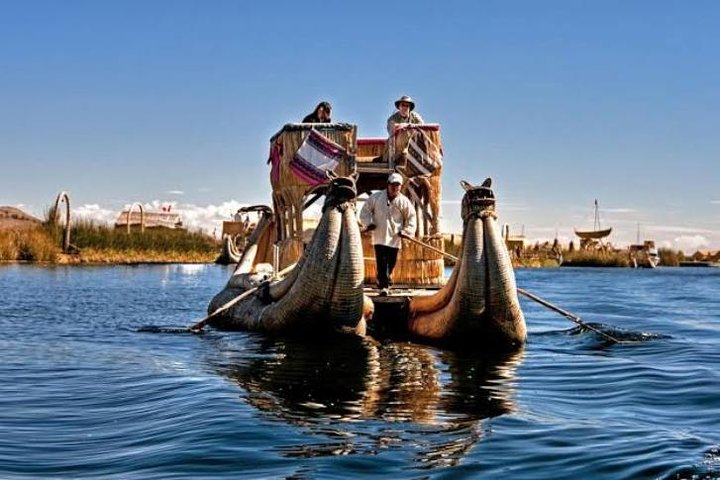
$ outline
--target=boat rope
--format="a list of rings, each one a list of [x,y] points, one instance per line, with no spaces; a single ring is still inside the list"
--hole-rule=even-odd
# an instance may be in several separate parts
[[[588,324],[580,319],[580,317],[569,312],[536,295],[518,287],[516,292],[564,316],[571,321],[584,328],[593,331],[607,340],[613,343],[624,343],[624,342],[601,330]],[[459,258],[433,246],[401,233],[401,237],[442,255],[451,260],[457,262]]]

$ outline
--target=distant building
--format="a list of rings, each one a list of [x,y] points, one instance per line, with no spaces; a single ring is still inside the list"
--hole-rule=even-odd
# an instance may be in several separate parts
[[[508,224],[503,224],[502,234],[504,241],[509,252],[514,253],[520,253],[526,248],[527,244],[527,240],[524,234],[518,235],[510,235],[510,228]]]
[[[180,229],[184,228],[181,217],[178,213],[164,212],[144,212],[144,218],[145,228],[157,228]],[[128,212],[126,210],[120,213],[115,223],[115,228],[119,229],[123,228],[127,228],[128,218]],[[140,227],[141,219],[141,214],[138,210],[130,213],[130,228]]]

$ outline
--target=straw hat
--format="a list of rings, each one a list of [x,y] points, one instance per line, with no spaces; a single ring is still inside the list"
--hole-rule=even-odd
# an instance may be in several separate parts
[[[410,105],[410,111],[414,110],[415,106],[415,104],[413,100],[410,96],[403,96],[394,102],[395,107],[399,109],[399,104],[402,102],[409,103]]]

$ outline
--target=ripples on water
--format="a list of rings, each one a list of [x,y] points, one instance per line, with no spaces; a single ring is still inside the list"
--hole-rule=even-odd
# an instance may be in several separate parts
[[[394,478],[720,478],[720,322],[719,271],[712,269],[580,269],[518,270],[518,285],[580,316],[586,322],[630,343],[614,346],[543,307],[521,297],[529,328],[529,343],[522,351],[502,356],[444,350],[410,343],[386,343],[348,338],[313,343],[271,338],[260,334],[211,331],[203,335],[136,333],[140,325],[187,325],[203,316],[208,300],[221,288],[230,273],[225,267],[172,265],[135,267],[0,267],[1,305],[0,478],[360,478],[371,477]]]

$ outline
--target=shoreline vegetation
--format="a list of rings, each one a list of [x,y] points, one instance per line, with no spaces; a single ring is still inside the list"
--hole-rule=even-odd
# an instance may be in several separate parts
[[[147,228],[143,231],[136,225],[129,231],[85,220],[73,222],[70,229],[70,248],[64,253],[61,247],[65,227],[55,222],[55,213],[52,208],[46,212],[44,221],[30,217],[15,209],[4,207],[5,211],[5,228],[0,228],[0,263],[16,262],[66,265],[168,263],[213,263],[221,251],[221,242],[199,231],[188,231],[183,229]],[[536,244],[522,249],[508,249],[515,268],[550,268],[562,266],[601,267],[631,267],[631,257],[628,249],[578,249]],[[698,253],[686,258],[683,252],[660,248],[659,253],[661,266],[678,266],[689,261],[709,260],[698,257]],[[460,235],[445,236],[444,248],[446,252],[454,256],[459,255]],[[450,266],[453,262],[446,260],[446,265]]]
[[[221,242],[200,232],[195,232],[178,229],[147,229],[143,232],[133,227],[129,233],[125,230],[97,224],[91,221],[82,221],[72,224],[70,233],[71,243],[70,252],[64,253],[61,249],[63,228],[51,222],[40,223],[22,228],[0,230],[0,262],[22,262],[66,265],[168,263],[213,263],[221,250]],[[550,268],[562,266],[597,267],[631,267],[631,262],[628,250],[588,250],[552,249],[537,246],[510,252],[514,268]],[[678,266],[687,259],[683,252],[660,248],[660,266]],[[445,252],[455,256],[459,254],[459,244],[445,240]],[[446,259],[446,265],[451,266],[452,262]]]
[[[0,230],[0,262],[23,262],[53,264],[128,264],[151,263],[212,263],[218,255],[221,245],[217,240],[202,233],[177,229],[153,228],[142,231],[138,228],[131,228],[130,232],[88,221],[73,222],[70,229],[71,244],[68,252],[61,251],[63,226],[47,220],[42,223],[32,224],[19,228]],[[47,218],[54,218],[54,215],[47,214]]]
[[[578,267],[632,267],[632,261],[629,249],[581,249],[553,247],[547,244],[537,245],[509,251],[514,268],[548,268],[573,266]],[[678,266],[687,259],[683,252],[662,248],[658,250],[660,258],[659,266]],[[456,239],[445,237],[445,252],[458,256],[460,246]]]

